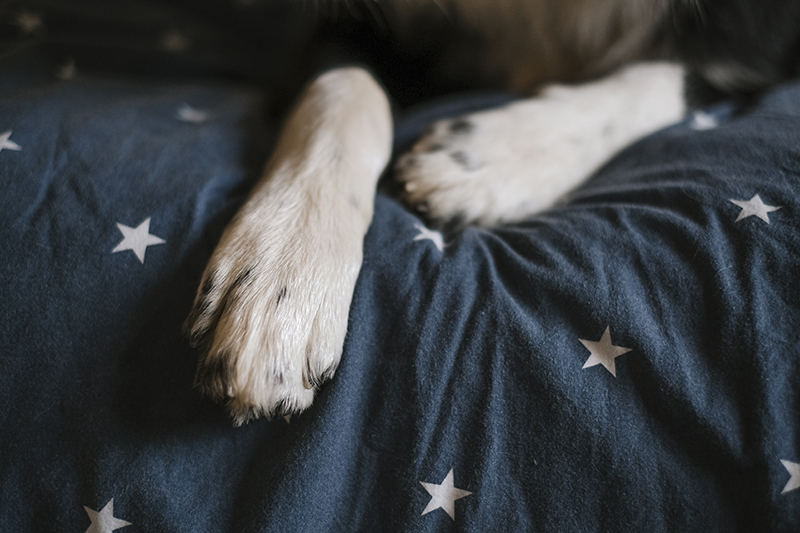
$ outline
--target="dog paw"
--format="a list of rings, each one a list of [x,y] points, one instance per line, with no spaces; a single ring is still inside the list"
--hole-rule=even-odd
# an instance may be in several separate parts
[[[319,231],[331,227],[309,206],[286,208],[278,199],[267,196],[256,212],[241,211],[225,232],[206,269],[186,326],[192,344],[202,349],[196,379],[201,391],[215,400],[226,403],[237,426],[262,415],[269,417],[300,412],[310,406],[319,385],[333,375],[341,356],[351,298],[361,262],[361,244],[358,232]]]
[[[517,143],[507,144],[515,138],[506,129],[516,121],[513,112],[505,109],[500,111],[484,112],[440,121],[428,127],[421,138],[410,151],[398,160],[395,172],[404,189],[404,199],[437,225],[474,223],[486,225],[514,217],[515,204],[520,198],[506,198],[503,181],[518,179],[528,171],[515,149]],[[537,201],[535,195],[530,201]]]
[[[397,161],[396,176],[404,186],[406,200],[438,224],[451,222],[487,225],[520,220],[553,205],[586,179],[615,153],[634,140],[680,119],[684,113],[682,68],[667,64],[639,64],[599,81],[575,86],[556,85],[545,87],[536,98],[519,101],[503,107],[438,122],[430,126],[412,150]]]
[[[363,238],[372,220],[375,185],[391,154],[391,112],[386,95],[369,73],[356,67],[327,71],[311,82],[288,117],[263,176],[240,211],[226,229],[204,273],[186,328],[193,344],[202,348],[196,381],[203,393],[227,404],[237,425],[262,415],[269,417],[296,413],[310,406],[319,385],[334,374],[342,354],[352,297],[362,261]]]

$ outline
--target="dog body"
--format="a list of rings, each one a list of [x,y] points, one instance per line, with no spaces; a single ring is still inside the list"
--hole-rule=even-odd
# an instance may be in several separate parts
[[[537,94],[504,107],[437,123],[399,163],[396,172],[411,205],[425,205],[428,217],[440,223],[457,217],[461,222],[489,225],[520,220],[555,203],[627,143],[681,118],[685,111],[684,68],[673,63],[640,61],[671,60],[686,66],[716,91],[752,93],[793,75],[800,42],[800,3],[784,0],[491,0],[365,0],[362,9],[386,28],[412,55],[434,50],[433,66],[438,78]],[[372,217],[375,186],[392,156],[392,113],[386,93],[369,72],[349,66],[323,73],[307,87],[290,115],[261,181],[225,232],[206,269],[187,327],[193,342],[203,348],[196,381],[205,393],[227,404],[237,424],[258,416],[301,411],[309,406],[320,383],[332,375],[341,356],[351,298],[361,264],[362,242]],[[319,9],[347,11],[352,5],[326,2]]]

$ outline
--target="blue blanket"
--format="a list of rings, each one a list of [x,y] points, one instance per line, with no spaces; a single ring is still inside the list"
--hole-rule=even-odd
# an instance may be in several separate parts
[[[308,412],[234,428],[223,408],[205,399],[192,387],[197,354],[180,333],[202,271],[225,225],[257,178],[278,127],[261,113],[292,52],[294,12],[275,2],[212,2],[190,17],[181,3],[143,8],[99,2],[4,3],[0,8],[0,304],[0,531],[104,532],[407,531],[797,531],[800,527],[800,244],[797,192],[800,188],[800,81],[778,87],[743,112],[726,103],[703,111],[626,149],[561,205],[514,227],[440,235],[389,195],[379,194],[354,299],[342,365]],[[477,102],[457,100],[399,121],[398,136],[407,142],[431,114],[457,112]]]

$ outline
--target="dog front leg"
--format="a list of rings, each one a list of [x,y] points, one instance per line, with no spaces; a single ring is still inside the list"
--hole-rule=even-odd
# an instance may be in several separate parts
[[[341,357],[352,295],[362,260],[363,238],[372,219],[376,182],[391,157],[392,119],[387,96],[370,74],[359,68],[342,68],[322,74],[306,89],[287,122],[261,180],[224,233],[204,273],[187,326],[192,342],[203,349],[196,377],[201,390],[214,399],[226,402],[237,425],[256,417],[298,412],[311,405],[317,386],[334,372]]]
[[[407,201],[413,205],[424,206],[429,218],[441,225],[453,220],[490,226],[501,223],[518,221],[552,206],[584,181],[621,149],[640,138],[681,119],[686,111],[684,96],[684,70],[681,66],[665,63],[641,63],[631,65],[607,77],[578,85],[547,85],[536,97],[515,102],[503,107],[438,122],[398,164],[397,178],[405,184]]]

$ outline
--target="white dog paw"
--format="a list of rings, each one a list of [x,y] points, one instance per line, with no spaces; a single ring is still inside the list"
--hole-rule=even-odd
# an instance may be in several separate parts
[[[395,170],[397,178],[404,186],[405,200],[437,224],[448,223],[457,225],[474,223],[486,225],[514,217],[513,208],[505,197],[508,190],[503,181],[518,179],[528,171],[524,168],[516,168],[525,162],[508,144],[508,127],[513,127],[517,118],[509,109],[473,114],[453,119],[443,120],[431,125],[410,152],[399,159]],[[529,200],[536,201],[535,195]]]
[[[574,86],[555,85],[547,87],[535,98],[519,101],[503,107],[434,123],[409,153],[399,159],[396,171],[399,180],[404,183],[406,199],[435,221],[488,225],[519,220],[551,206],[587,178],[617,151],[638,138],[679,120],[685,111],[682,69],[673,64],[637,64],[600,81]]]
[[[363,239],[372,218],[375,184],[390,155],[392,123],[388,100],[380,87],[365,70],[343,67],[323,74],[308,86],[288,119],[262,179],[223,235],[205,271],[186,328],[193,344],[202,348],[196,381],[200,389],[212,398],[226,402],[237,425],[262,415],[269,417],[299,412],[310,406],[319,385],[334,374],[342,354],[351,300],[361,265]]]
[[[350,301],[361,261],[361,242],[358,234],[352,239],[316,231],[317,227],[306,223],[310,213],[281,217],[277,208],[271,211],[267,205],[267,218],[241,213],[226,231],[206,270],[186,327],[192,342],[202,350],[196,380],[200,390],[213,399],[226,403],[237,426],[261,415],[269,417],[299,412],[310,406],[318,386],[333,375],[341,356],[346,331]]]

